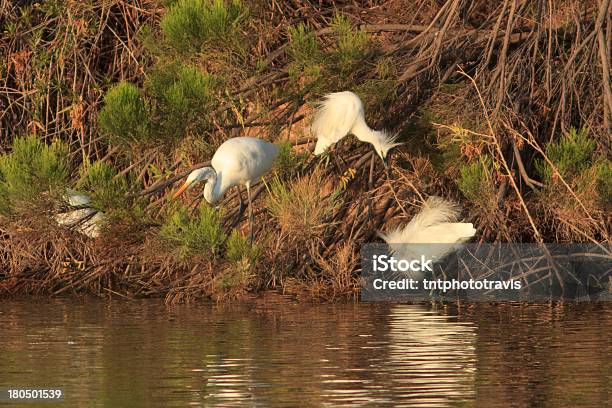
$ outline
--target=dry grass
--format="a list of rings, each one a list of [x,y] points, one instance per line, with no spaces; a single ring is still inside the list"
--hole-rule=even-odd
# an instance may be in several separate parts
[[[267,201],[267,209],[277,221],[282,234],[292,240],[302,241],[306,239],[320,235],[327,224],[337,205],[337,199],[334,193],[325,196],[323,192],[323,180],[322,171],[318,169],[311,173],[290,181],[286,184],[281,183],[279,179],[273,179],[270,185],[269,197]]]

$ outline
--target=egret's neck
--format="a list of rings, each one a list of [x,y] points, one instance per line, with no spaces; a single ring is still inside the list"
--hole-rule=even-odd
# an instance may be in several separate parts
[[[379,140],[378,133],[372,129],[368,126],[363,118],[358,118],[350,131],[360,140],[372,144],[376,147]]]
[[[205,179],[206,183],[204,189],[204,199],[211,204],[215,203],[221,198],[225,191],[222,188],[222,173],[218,173],[214,171]]]

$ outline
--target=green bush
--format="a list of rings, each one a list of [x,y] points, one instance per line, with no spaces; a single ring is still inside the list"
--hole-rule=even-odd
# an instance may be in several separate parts
[[[238,45],[239,28],[247,12],[246,7],[238,0],[232,0],[229,4],[221,0],[179,0],[176,4],[172,5],[161,21],[161,27],[168,42],[172,47],[181,52],[194,51],[201,51],[204,46],[219,48],[225,48],[230,44]]]
[[[126,194],[128,190],[128,183],[125,175],[118,175],[116,170],[111,166],[101,161],[97,161],[92,164],[86,162],[81,169],[81,177],[77,185],[78,188],[88,191],[91,195],[92,199],[92,206],[101,211],[106,211],[109,209],[121,209],[127,207]]]
[[[336,46],[331,55],[336,65],[339,72],[345,75],[356,69],[366,59],[369,48],[369,38],[366,32],[360,29],[354,31],[350,22],[344,15],[337,14],[332,25],[338,37]]]
[[[296,67],[303,68],[313,64],[318,64],[322,58],[322,54],[316,35],[306,24],[302,23],[288,28],[289,40],[289,44],[287,50],[290,59]]]
[[[604,206],[608,207],[612,206],[612,161],[606,159],[597,164],[597,187],[598,193],[602,202]]]
[[[262,250],[256,245],[251,245],[246,237],[236,230],[233,230],[226,243],[226,258],[235,263],[246,261],[251,265],[254,265]]]
[[[146,90],[155,100],[157,124],[160,138],[172,138],[176,139],[184,137],[189,127],[199,127],[208,123],[208,115],[212,110],[216,101],[215,92],[215,78],[211,75],[203,73],[194,67],[176,62],[157,67],[152,73],[146,84]]]
[[[147,143],[151,139],[149,109],[145,99],[141,96],[140,91],[135,85],[127,82],[121,82],[109,90],[104,99],[104,106],[99,113],[98,120],[99,125],[103,133],[108,136],[111,142],[120,144],[128,147],[133,144]]]
[[[26,137],[16,138],[13,143],[13,149],[11,153],[0,156],[0,212],[7,214],[11,212],[12,206],[27,204],[44,196],[48,196],[57,193],[65,187],[68,174],[68,146],[56,140],[50,145],[46,145],[35,136],[31,135]]]
[[[569,132],[565,135],[557,142],[549,143],[546,149],[545,153],[548,158],[556,168],[560,175],[565,179],[571,179],[592,166],[592,155],[596,147],[595,142],[588,138],[588,133],[586,129],[577,130],[572,127]],[[546,161],[540,159],[535,162],[536,169],[542,178],[550,184],[553,180],[553,169]]]
[[[224,240],[224,235],[221,225],[221,215],[213,208],[203,203],[199,208],[199,214],[195,217],[191,217],[187,209],[181,206],[176,208],[170,215],[160,229],[159,237],[178,251],[180,258],[185,258],[197,255],[203,255],[214,256],[221,247]]]
[[[277,157],[275,163],[274,169],[281,178],[291,175],[294,171],[302,162],[305,158],[305,155],[297,153],[292,149],[293,145],[291,141],[287,140],[284,140],[276,144],[279,146],[279,152]]]
[[[308,86],[322,92],[332,89],[344,89],[355,86],[355,79],[366,67],[365,62],[370,51],[370,38],[364,30],[354,30],[348,18],[338,13],[332,22],[331,27],[335,36],[333,44],[323,50],[314,31],[302,23],[288,29],[289,42],[287,53],[289,61],[289,74],[293,77],[300,77],[305,78]]]
[[[8,191],[6,187],[6,180],[0,167],[0,215],[8,215],[10,212],[10,204],[9,195]],[[1,157],[0,162],[1,164],[2,159]]]
[[[457,182],[458,187],[465,197],[474,202],[482,201],[481,200],[491,188],[492,162],[489,157],[485,157],[485,158],[471,163],[462,165],[460,168],[460,176]]]

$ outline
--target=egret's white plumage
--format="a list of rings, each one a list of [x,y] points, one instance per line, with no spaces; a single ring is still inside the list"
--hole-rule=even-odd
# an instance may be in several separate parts
[[[230,187],[244,185],[247,190],[251,223],[251,238],[252,236],[252,212],[250,192],[251,185],[258,182],[272,167],[279,151],[279,147],[274,144],[261,139],[250,137],[235,137],[226,141],[217,149],[211,161],[212,167],[206,167],[197,169],[190,173],[182,187],[174,194],[175,198],[201,181],[207,181],[204,190],[204,197],[209,203],[214,204],[221,198]]]
[[[79,193],[71,189],[67,189],[65,194],[64,194],[63,198],[69,206],[74,207],[78,207],[90,205],[91,201],[90,197],[84,194]]]
[[[363,103],[355,93],[348,91],[327,94],[318,107],[314,121],[311,127],[313,133],[317,138],[314,154],[319,156],[329,147],[351,133],[360,140],[372,144],[376,152],[384,161],[389,150],[400,143],[395,143],[396,136],[389,136],[386,132],[372,129],[366,124]]]
[[[102,226],[106,220],[105,214],[93,208],[88,207],[91,203],[90,197],[84,194],[78,193],[72,190],[68,189],[66,193],[63,197],[64,201],[71,207],[76,209],[70,210],[66,212],[56,214],[53,218],[58,225],[76,230],[81,233],[91,238],[97,238],[101,233]]]
[[[191,188],[197,183],[205,180],[204,197],[211,204],[216,203],[231,186],[245,185],[247,190],[271,169],[278,154],[279,148],[274,144],[261,139],[250,137],[235,137],[226,141],[217,149],[211,161],[212,167],[206,167],[197,169],[190,173],[184,185],[175,194],[175,198],[186,190]]]
[[[72,227],[84,220],[94,215],[97,211],[91,208],[80,208],[82,209],[71,210],[66,212],[55,214],[54,218],[58,225],[66,227]]]
[[[389,245],[392,252],[403,259],[418,259],[422,255],[434,261],[440,260],[453,251],[457,249],[458,245],[468,240],[475,235],[476,231],[471,223],[456,222],[460,212],[459,206],[440,197],[433,196],[428,198],[423,208],[407,225],[398,227],[388,232],[379,234]]]

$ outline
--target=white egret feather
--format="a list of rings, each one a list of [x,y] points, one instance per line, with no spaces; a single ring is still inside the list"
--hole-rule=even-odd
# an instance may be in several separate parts
[[[327,94],[319,105],[311,128],[312,132],[317,138],[314,154],[319,156],[329,147],[351,133],[360,140],[372,144],[376,152],[384,162],[390,149],[401,143],[395,143],[396,137],[389,135],[384,131],[373,130],[366,123],[363,103],[355,93],[348,91]]]
[[[431,259],[435,262],[440,260],[458,248],[461,243],[465,242],[474,236],[476,232],[472,223],[456,222],[460,213],[460,208],[455,204],[437,196],[432,196],[427,199],[423,208],[406,226],[400,226],[388,232],[379,234],[389,245],[391,252],[404,259],[410,260],[419,258],[422,254],[427,259]]]
[[[100,236],[102,226],[106,220],[105,214],[93,208],[89,207],[91,200],[89,196],[82,194],[68,188],[63,197],[64,201],[71,207],[76,209],[54,215],[54,219],[58,225],[69,228],[75,229],[82,234],[91,238],[96,238]]]
[[[250,236],[252,240],[252,211],[250,189],[251,185],[257,183],[272,167],[279,151],[278,145],[253,137],[235,137],[226,141],[217,149],[211,161],[211,167],[206,167],[194,170],[188,176],[185,182],[174,195],[175,199],[183,193],[202,181],[206,181],[203,195],[207,202],[214,204],[222,197],[230,187],[243,185],[247,188],[250,224]]]

